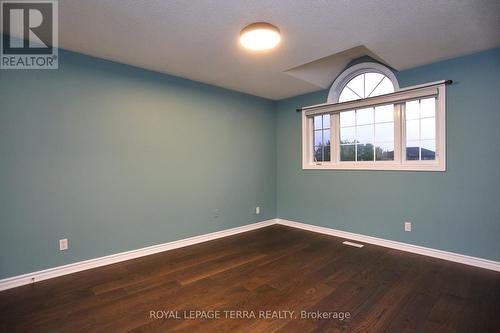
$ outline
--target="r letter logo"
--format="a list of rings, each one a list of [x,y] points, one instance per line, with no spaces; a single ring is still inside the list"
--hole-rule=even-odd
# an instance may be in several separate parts
[[[0,1],[2,25],[1,52],[0,69],[58,69],[58,5],[57,0],[31,1],[19,0],[17,1]]]

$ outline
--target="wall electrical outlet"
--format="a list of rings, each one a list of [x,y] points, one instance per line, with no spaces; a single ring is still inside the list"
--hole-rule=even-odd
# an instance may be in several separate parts
[[[59,242],[59,247],[60,251],[67,250],[69,247],[68,239],[60,239]]]
[[[258,215],[260,214],[261,210],[260,206],[256,206],[258,207],[255,207],[255,214]]]
[[[405,221],[404,226],[405,232],[411,232],[412,230],[412,223],[408,221]]]

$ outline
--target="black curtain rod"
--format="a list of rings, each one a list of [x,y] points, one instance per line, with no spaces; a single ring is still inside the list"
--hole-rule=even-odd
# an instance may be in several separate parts
[[[445,83],[443,84],[450,85],[453,83],[453,80],[447,80],[443,82]],[[297,108],[296,111],[298,112],[302,112],[303,108],[302,106],[301,108]],[[417,89],[419,88],[414,88]],[[408,89],[411,90],[413,89]],[[333,104],[332,102],[331,104]]]

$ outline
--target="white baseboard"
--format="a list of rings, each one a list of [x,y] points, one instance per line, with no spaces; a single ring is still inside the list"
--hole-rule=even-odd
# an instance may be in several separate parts
[[[481,258],[464,255],[425,247],[378,238],[339,230],[302,223],[291,221],[284,219],[277,219],[277,223],[283,225],[310,231],[334,236],[357,241],[409,252],[437,258],[464,264],[496,271],[500,271],[500,262]]]
[[[442,259],[468,265],[496,271],[500,271],[500,262],[419,246],[373,237],[339,230],[302,223],[277,218],[229,229],[152,246],[79,262],[12,277],[0,280],[0,291],[68,274],[115,263],[200,243],[237,234],[240,233],[278,224],[324,234],[395,249]]]
[[[276,223],[276,218],[268,220],[225,230],[179,240],[115,254],[56,267],[3,279],[0,280],[0,291],[44,280],[85,270],[128,260],[153,254],[183,247],[208,241],[236,234],[261,228],[272,225]]]

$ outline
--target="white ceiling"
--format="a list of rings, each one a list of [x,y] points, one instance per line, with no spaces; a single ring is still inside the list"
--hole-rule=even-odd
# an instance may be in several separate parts
[[[86,0],[59,0],[60,47],[67,49],[160,72],[174,75],[272,99],[279,99],[321,89],[325,84],[323,66],[318,66],[317,77],[309,69],[304,77],[289,70],[337,54],[356,47],[365,47],[385,63],[398,70],[406,69],[440,60],[500,46],[500,0],[271,0]],[[282,44],[271,52],[256,54],[243,49],[238,45],[239,30],[254,21],[268,21],[282,30]],[[332,61],[332,66],[343,67],[344,61]],[[331,70],[332,76],[342,68]]]

